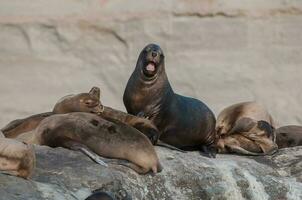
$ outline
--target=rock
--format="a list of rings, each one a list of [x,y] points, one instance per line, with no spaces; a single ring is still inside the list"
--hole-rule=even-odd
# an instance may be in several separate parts
[[[107,168],[96,164],[81,153],[61,148],[52,148],[40,146],[36,146],[37,160],[37,166],[32,180],[26,180],[8,175],[0,174],[0,191],[2,199],[53,199],[64,200],[83,199],[89,195],[92,190],[100,189],[109,192],[120,199],[192,199],[232,200],[249,199],[255,200],[276,199],[302,199],[302,193],[302,147],[283,149],[274,155],[262,157],[251,157],[232,155],[219,155],[214,159],[203,157],[197,152],[182,153],[159,147],[156,148],[164,169],[161,173],[154,175],[139,175],[130,169],[123,166],[111,165]],[[164,159],[171,157],[175,159]]]

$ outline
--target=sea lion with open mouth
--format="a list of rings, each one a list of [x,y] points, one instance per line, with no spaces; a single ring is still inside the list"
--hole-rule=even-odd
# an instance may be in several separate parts
[[[136,67],[129,80],[126,87],[123,98],[124,104],[129,114],[145,117],[152,121],[157,127],[160,133],[160,140],[168,144],[184,150],[201,150],[209,156],[214,157],[215,155],[215,148],[212,148],[215,140],[215,117],[212,111],[202,102],[196,99],[175,94],[168,80],[165,70],[164,54],[161,48],[155,44],[148,44],[141,52],[137,62]]]

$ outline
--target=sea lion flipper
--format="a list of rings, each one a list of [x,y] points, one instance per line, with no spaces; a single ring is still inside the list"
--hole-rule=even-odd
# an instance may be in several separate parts
[[[254,127],[257,122],[257,121],[254,120],[250,118],[246,117],[242,118],[236,121],[234,126],[233,127],[229,132],[229,134],[232,134],[238,132],[247,132]]]
[[[210,145],[211,146],[205,145],[201,145],[200,152],[201,155],[211,158],[216,158],[217,150],[214,146]]]
[[[83,153],[89,157],[94,161],[99,164],[105,167],[108,167],[108,164],[103,161],[100,156],[99,156],[93,152],[91,151],[87,148],[80,147],[80,149],[79,150],[83,152]]]
[[[179,151],[183,153],[187,153],[187,152],[178,148],[163,142],[160,140],[159,139],[156,145],[157,146],[159,146],[167,148],[172,150]]]
[[[242,148],[243,147],[232,145],[226,145],[226,148],[228,148],[230,152],[241,154],[246,155],[250,155],[255,156],[264,155],[266,154],[260,153],[251,152],[247,150]]]
[[[79,151],[80,151],[86,155],[94,161],[99,164],[105,167],[108,167],[108,164],[107,164],[102,160],[100,156],[90,150],[86,145],[73,141],[65,141],[64,144],[64,146],[72,150]]]

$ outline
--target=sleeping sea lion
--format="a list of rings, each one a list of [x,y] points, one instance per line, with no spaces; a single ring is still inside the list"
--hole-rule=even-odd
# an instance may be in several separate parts
[[[3,135],[0,130],[0,172],[24,178],[30,178],[33,172],[35,165],[35,153],[32,145],[30,145],[11,139],[4,138],[4,135]]]
[[[123,98],[124,104],[129,114],[140,116],[147,118],[153,122],[159,130],[160,136],[159,138],[164,142],[184,150],[202,150],[208,155],[214,157],[215,153],[212,148],[215,140],[215,117],[212,111],[202,102],[196,99],[182,96],[175,93],[174,92],[168,80],[165,70],[164,54],[161,48],[157,45],[153,44],[148,44],[141,52],[137,62],[136,67],[129,80],[126,87]]]
[[[132,169],[141,174],[145,174],[151,170],[154,173],[160,172],[162,168],[160,164],[156,153],[152,144],[146,136],[134,128],[116,120],[114,123],[106,120],[94,114],[81,112],[73,112],[73,113],[53,115],[42,120],[35,130],[21,134],[15,139],[31,144],[46,145],[52,147],[57,147],[59,146],[75,150],[80,150],[97,162],[103,164],[98,155],[110,158],[122,159],[126,160],[107,161],[112,163],[124,165]]]
[[[52,112],[47,112],[39,114],[33,115],[29,117],[22,119],[18,119],[11,122],[3,128],[1,130],[7,138],[15,138],[20,134],[25,132],[30,131],[36,128],[42,120],[54,114],[61,114],[71,112],[84,112],[95,113],[97,114],[103,111],[103,107],[99,99],[100,97],[95,94],[96,87],[94,87],[87,93],[82,93],[74,95],[68,95],[62,98],[56,103]]]
[[[284,148],[297,146],[301,146],[302,144],[302,126],[292,125],[288,125],[290,126],[284,126],[277,129],[276,130],[276,142],[279,148]]]
[[[273,120],[271,116],[265,108],[259,104],[255,102],[244,102],[242,103],[235,104],[226,108],[218,115],[216,127],[217,135],[217,145],[219,152],[232,152],[251,155],[262,155],[274,153],[277,149],[277,146],[275,142],[276,138],[273,125]]]

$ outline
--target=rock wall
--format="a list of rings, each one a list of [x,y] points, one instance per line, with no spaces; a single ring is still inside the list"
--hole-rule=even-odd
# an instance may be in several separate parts
[[[300,104],[302,97],[301,80],[302,69],[301,65],[302,57],[302,2],[298,0],[270,0],[266,1],[230,0],[156,0],[151,2],[146,0],[111,1],[107,0],[5,0],[0,2],[0,95],[0,126],[5,125],[8,121],[35,113],[50,110],[59,98],[67,94],[87,91],[94,85],[102,87],[102,97],[104,104],[124,110],[122,96],[125,85],[134,67],[140,50],[148,43],[153,42],[161,45],[166,55],[167,73],[173,87],[178,93],[199,98],[208,104],[216,114],[226,106],[241,101],[256,100],[267,106],[280,125],[302,123],[302,108]]]

